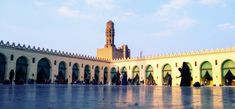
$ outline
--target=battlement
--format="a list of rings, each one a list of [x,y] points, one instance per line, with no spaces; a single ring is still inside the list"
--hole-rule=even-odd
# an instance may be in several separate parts
[[[4,42],[2,39],[0,42],[0,47],[3,48],[13,49],[25,51],[39,53],[51,55],[63,56],[64,57],[75,58],[87,60],[97,61],[106,62],[110,62],[110,60],[108,59],[102,58],[91,56],[86,55],[82,54],[80,54],[68,52],[57,50],[50,49],[46,48],[42,48],[28,45],[27,47],[24,43],[23,45],[19,43],[17,44],[13,42],[14,43],[11,43],[8,41],[4,43]]]
[[[151,56],[137,57],[128,58],[116,59],[112,60],[112,62],[116,62],[131,61],[145,60],[160,59],[165,58],[169,58],[182,57],[187,56],[202,55],[210,54],[221,53],[231,52],[235,52],[235,47],[230,47],[232,48],[224,48],[210,49],[212,50],[207,49],[199,51],[200,50],[196,51],[188,52],[179,53],[175,53],[161,54]]]

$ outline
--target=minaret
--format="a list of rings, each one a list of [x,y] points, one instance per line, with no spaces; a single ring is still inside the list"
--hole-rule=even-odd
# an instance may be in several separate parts
[[[111,47],[115,47],[114,40],[115,32],[114,28],[114,24],[111,20],[107,22],[106,25],[106,41],[105,48]]]
[[[116,47],[114,43],[114,38],[115,34],[114,25],[113,21],[109,20],[106,24],[105,36],[106,38],[106,43],[104,47],[105,48],[97,49],[97,57],[107,59],[113,60],[111,59],[129,58],[130,56],[130,50],[127,45],[122,45],[121,47],[117,48]]]

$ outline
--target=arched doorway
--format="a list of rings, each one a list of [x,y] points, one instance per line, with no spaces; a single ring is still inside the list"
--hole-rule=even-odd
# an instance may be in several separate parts
[[[3,83],[4,81],[5,74],[6,62],[5,56],[2,54],[0,54],[0,83]]]
[[[140,71],[138,66],[136,66],[133,68],[132,75],[132,84],[135,85],[139,85],[140,83],[140,79],[139,75]]]
[[[58,72],[59,70],[57,78],[58,82],[58,83],[63,84],[67,84],[68,80],[66,80],[66,63],[63,61],[59,63],[59,68]]]
[[[90,66],[88,65],[86,65],[84,71],[84,79],[86,84],[89,84],[90,82],[91,75],[90,72]]]
[[[78,79],[79,81],[79,65],[76,63],[75,63],[72,68],[72,83],[75,83]]]
[[[117,71],[116,73],[116,68],[112,67],[114,68],[111,68],[111,82],[112,84],[116,84],[117,80],[117,74],[116,76]]]
[[[235,62],[231,60],[227,60],[223,62],[222,67],[222,84],[225,85],[229,85],[227,86],[232,85],[232,81],[235,80]]]
[[[50,74],[51,70],[50,62],[47,58],[43,58],[39,60],[37,67],[37,78],[36,82],[39,84],[51,83],[50,82],[50,76],[51,72]]]
[[[26,57],[22,56],[18,58],[16,62],[16,70],[15,83],[18,84],[22,84],[26,83],[27,79],[28,66],[28,62]]]
[[[162,71],[162,75],[163,85],[167,85],[170,80],[170,79],[172,72],[171,66],[169,64],[165,64],[163,67]]]
[[[155,81],[153,77],[153,71],[154,73],[153,68],[151,65],[148,65],[146,69],[146,73],[145,77],[146,79],[146,84],[149,85],[154,85],[155,83]]]
[[[127,75],[127,68],[126,67],[122,67],[121,72],[122,76],[121,81],[122,81],[122,85],[127,85],[128,84],[127,81],[128,76]]]
[[[213,84],[213,80],[212,76],[213,78],[212,66],[210,62],[206,61],[207,62],[203,62],[201,65],[200,71],[201,73],[200,72],[201,76],[201,84],[204,85],[212,85]]]
[[[107,79],[108,75],[108,68],[106,66],[104,69],[103,82],[103,84],[107,84],[108,83],[108,79],[107,81],[108,77]]]
[[[98,84],[99,82],[99,76],[100,70],[99,66],[96,66],[95,69],[95,84]]]

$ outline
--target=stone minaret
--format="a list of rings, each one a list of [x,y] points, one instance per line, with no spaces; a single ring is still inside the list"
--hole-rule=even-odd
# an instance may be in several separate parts
[[[115,47],[114,40],[115,32],[114,28],[114,24],[111,20],[107,22],[106,25],[106,41],[105,48],[111,47]]]

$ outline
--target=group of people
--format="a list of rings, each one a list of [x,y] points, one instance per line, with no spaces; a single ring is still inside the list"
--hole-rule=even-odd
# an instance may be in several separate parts
[[[180,70],[181,75],[175,78],[181,78],[180,86],[191,86],[191,83],[192,79],[190,69],[186,62],[183,62],[182,68],[178,68],[179,72]],[[167,85],[168,86],[172,86],[172,77],[170,73],[168,73],[166,74],[167,80],[166,86]]]
[[[113,77],[111,81],[112,83],[112,85],[137,85],[144,84],[144,80],[142,81],[140,81],[138,73],[133,79],[127,79],[127,73],[125,72],[121,74],[118,72],[116,72],[116,73]],[[191,84],[192,79],[191,74],[189,67],[186,62],[183,62],[182,68],[177,69],[180,71],[181,75],[178,77],[176,78],[181,78],[180,86],[190,86]],[[99,85],[103,83],[101,82],[95,81],[93,78],[93,81],[78,81],[74,81],[70,84],[90,84]],[[55,83],[62,84],[67,84],[68,82],[68,80],[66,79],[60,79],[64,76],[57,76],[56,79]],[[172,78],[171,74],[167,73],[167,86],[172,86]],[[151,85],[156,85],[155,81],[153,80],[146,80],[146,84]],[[11,72],[9,76],[10,84],[12,81],[14,76],[14,72],[12,74]],[[49,81],[45,83],[50,83],[50,81]]]

